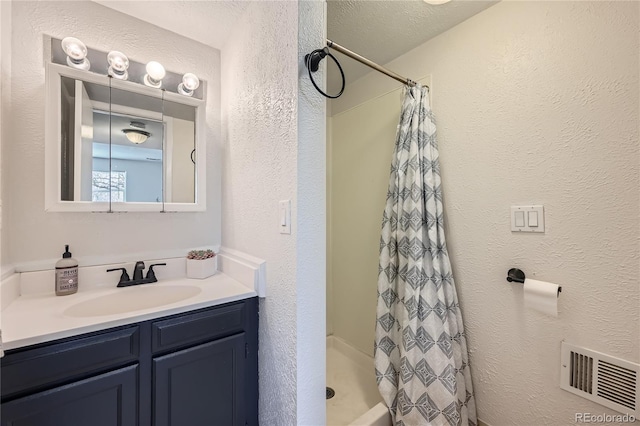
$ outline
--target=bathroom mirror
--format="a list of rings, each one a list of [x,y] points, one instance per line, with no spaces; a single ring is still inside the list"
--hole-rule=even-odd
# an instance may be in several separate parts
[[[205,150],[201,127],[204,122],[204,101],[148,87],[50,63],[47,67],[48,92],[47,97],[46,171],[47,175],[46,211],[93,211],[97,212],[136,211],[204,211]]]

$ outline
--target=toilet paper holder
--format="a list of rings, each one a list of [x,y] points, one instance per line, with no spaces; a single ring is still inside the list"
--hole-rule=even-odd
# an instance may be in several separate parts
[[[526,278],[525,274],[522,270],[515,268],[513,268],[508,271],[506,280],[509,282],[514,282],[524,284]],[[562,292],[562,287],[558,287],[558,293]]]

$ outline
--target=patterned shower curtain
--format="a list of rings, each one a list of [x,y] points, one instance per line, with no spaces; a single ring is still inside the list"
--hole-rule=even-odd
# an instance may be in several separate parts
[[[476,425],[476,413],[463,324],[445,241],[443,218],[442,194],[434,117],[429,105],[427,87],[414,86],[406,89],[398,130],[381,233],[375,352],[375,367],[379,390],[390,410],[396,426],[439,425]]]

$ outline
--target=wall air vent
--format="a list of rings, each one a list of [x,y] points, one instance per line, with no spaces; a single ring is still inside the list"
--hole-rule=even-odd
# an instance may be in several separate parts
[[[561,355],[561,379],[560,388],[622,413],[631,415],[640,419],[640,365],[591,350],[562,342]]]

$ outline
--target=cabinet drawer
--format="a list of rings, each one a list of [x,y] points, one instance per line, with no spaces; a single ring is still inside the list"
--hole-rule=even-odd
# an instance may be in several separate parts
[[[139,327],[135,326],[106,333],[87,337],[83,337],[66,342],[53,344],[8,354],[1,360],[2,370],[1,388],[3,401],[22,392],[31,391],[65,382],[78,379],[88,375],[131,362],[137,361],[139,355],[140,339]]]
[[[152,325],[152,351],[155,353],[183,346],[202,342],[243,331],[245,327],[246,317],[246,307],[244,302],[225,306],[155,322]]]

